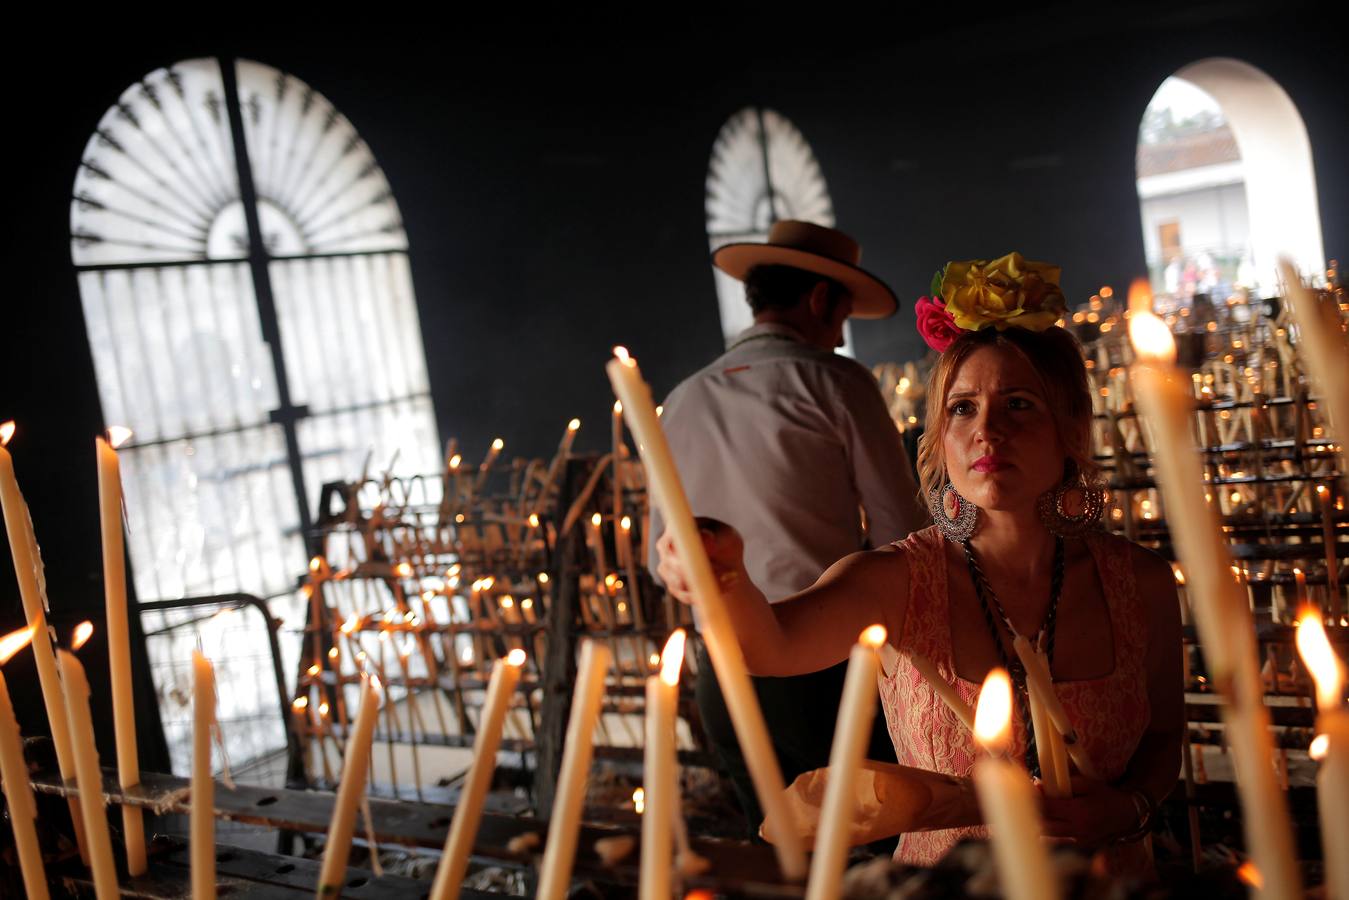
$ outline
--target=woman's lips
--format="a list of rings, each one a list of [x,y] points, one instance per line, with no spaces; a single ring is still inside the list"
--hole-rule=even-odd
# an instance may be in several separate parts
[[[981,458],[975,461],[972,466],[975,471],[983,473],[995,472],[1010,468],[1011,464],[1005,458],[993,455],[989,455]]]

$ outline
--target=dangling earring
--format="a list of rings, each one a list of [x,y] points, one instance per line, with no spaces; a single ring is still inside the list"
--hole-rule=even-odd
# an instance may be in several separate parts
[[[1062,538],[1077,538],[1099,527],[1099,520],[1104,508],[1104,488],[1075,475],[1055,488],[1041,494],[1037,502],[1037,511],[1042,522],[1051,533]],[[1074,514],[1069,511],[1069,506],[1079,508],[1079,512]]]
[[[973,533],[976,523],[977,506],[959,494],[951,483],[947,482],[943,488],[935,489],[928,494],[928,504],[933,520],[946,539],[956,543],[962,543],[968,540]]]

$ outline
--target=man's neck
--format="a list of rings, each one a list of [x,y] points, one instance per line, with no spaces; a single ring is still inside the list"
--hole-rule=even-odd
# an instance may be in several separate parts
[[[788,310],[771,309],[758,313],[753,317],[755,325],[775,325],[784,326],[791,329],[807,344],[832,351],[834,348],[832,343],[826,343],[822,337],[820,326],[809,317],[808,311],[799,306]]]

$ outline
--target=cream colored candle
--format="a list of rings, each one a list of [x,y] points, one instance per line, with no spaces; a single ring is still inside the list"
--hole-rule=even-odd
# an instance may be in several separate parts
[[[480,465],[477,477],[473,486],[474,493],[480,492],[485,485],[489,474],[496,460],[504,447],[504,441],[500,438],[496,438],[493,442],[485,459]]]
[[[1305,608],[1299,617],[1296,638],[1298,650],[1316,685],[1318,714],[1315,728],[1324,739],[1320,757],[1320,767],[1317,778],[1317,800],[1326,878],[1326,896],[1331,900],[1349,900],[1349,805],[1349,714],[1344,707],[1344,667],[1329,643],[1319,612]]]
[[[1263,703],[1263,684],[1259,674],[1254,627],[1245,590],[1232,574],[1231,560],[1215,510],[1206,502],[1201,460],[1191,435],[1193,397],[1189,379],[1174,370],[1175,343],[1165,324],[1153,314],[1135,313],[1130,320],[1130,332],[1137,358],[1129,373],[1133,392],[1152,439],[1154,470],[1164,499],[1170,533],[1188,578],[1188,590],[1212,684],[1223,696],[1224,731],[1235,763],[1246,844],[1263,880],[1260,898],[1293,898],[1302,896],[1300,875],[1295,858],[1286,799],[1275,778],[1268,712]]]
[[[1338,312],[1333,306],[1322,302],[1312,290],[1306,287],[1288,259],[1284,258],[1279,261],[1279,269],[1285,285],[1289,307],[1299,327],[1299,355],[1305,360],[1316,389],[1317,401],[1327,425],[1327,430],[1340,447],[1341,471],[1349,470],[1349,363],[1349,348],[1346,343]]]
[[[102,546],[107,638],[119,784],[125,790],[140,783],[131,666],[127,595],[125,573],[120,466],[116,448],[131,435],[125,428],[109,428],[109,441],[96,437],[96,449]],[[143,818],[141,809],[123,803],[121,811],[128,872],[133,877],[144,874],[147,868]]]
[[[514,649],[504,658],[494,662],[474,743],[472,763],[465,777],[430,893],[430,900],[455,900],[459,895],[482,814],[482,809],[496,766],[496,759],[505,719],[526,658],[524,650]]]
[[[703,620],[701,631],[713,663],[758,798],[767,818],[764,825],[785,878],[800,879],[806,875],[806,860],[800,836],[790,824],[790,812],[786,804],[782,774],[727,611],[703,545],[658,418],[649,387],[643,381],[635,360],[622,347],[605,367],[646,468],[650,495],[661,513],[681,559],[686,563]]]
[[[213,900],[216,895],[216,865],[214,795],[211,754],[211,732],[216,713],[215,675],[212,663],[199,651],[193,651],[193,750],[190,789],[190,875],[193,900]]]
[[[607,673],[612,661],[612,654],[606,645],[593,640],[585,640],[582,645],[560,769],[536,895],[541,900],[561,900],[567,895],[594,747],[594,731],[601,711]]]
[[[381,702],[379,679],[368,676],[362,680],[359,708],[353,729],[347,740],[341,776],[326,840],[316,895],[321,898],[338,896],[343,885],[359,807],[365,794],[367,775],[370,767],[371,745]]]
[[[965,726],[972,732],[974,721],[974,711],[963,700],[953,685],[946,681],[931,661],[918,653],[908,653],[912,665],[928,683],[939,697]]]
[[[661,656],[661,671],[648,678],[646,684],[645,739],[643,770],[644,804],[638,897],[642,900],[670,900],[674,818],[679,815],[680,800],[675,769],[676,763],[675,733],[679,677],[684,654],[685,632],[678,628],[667,641]]]
[[[84,668],[72,652],[57,651],[76,772],[76,781],[84,821],[97,900],[118,900],[120,893],[105,809],[101,769],[92,724],[89,701],[90,689]],[[92,632],[92,625],[86,622],[78,628],[74,648],[78,649]]]
[[[597,561],[597,573],[607,574],[609,570],[604,541],[602,526],[603,518],[601,513],[595,512],[589,520],[588,531],[588,537]]]
[[[1061,737],[1067,753],[1072,759],[1081,774],[1089,778],[1098,778],[1096,771],[1083,745],[1078,739],[1073,725],[1053,688],[1052,678],[1046,658],[1032,647],[1026,638],[1017,635],[1013,641],[1013,647],[1027,674],[1028,687],[1032,687],[1044,711]],[[1050,741],[1056,740],[1051,734]]]
[[[886,629],[880,625],[873,625],[863,631],[851,652],[842,692],[828,766],[828,777],[806,891],[806,900],[833,900],[839,896],[849,850],[850,824],[856,812],[855,788],[858,770],[864,758],[870,737],[877,697],[878,649],[886,642]]]
[[[35,824],[37,811],[22,745],[21,736],[4,675],[0,672],[0,773],[26,893],[29,900],[45,900],[49,897],[44,866]],[[0,639],[0,666],[31,641],[34,630],[31,626]]]
[[[55,654],[49,634],[46,618],[47,603],[42,562],[26,503],[18,486],[11,456],[6,447],[15,430],[15,424],[11,421],[0,424],[0,501],[27,623],[34,629],[33,649],[39,684],[47,713],[59,770],[63,780],[70,781],[75,777],[74,757],[70,740],[68,720]],[[78,798],[68,796],[67,800],[80,856],[85,865],[89,864],[87,844]]]
[[[1009,760],[1001,757],[1009,744],[1012,700],[1010,680],[1005,670],[995,668],[984,681],[976,711],[975,738],[989,755],[976,760],[973,774],[979,805],[990,830],[995,862],[1001,886],[1007,900],[1050,900],[1059,896],[1059,888],[1042,835],[1034,788],[1024,770]]]

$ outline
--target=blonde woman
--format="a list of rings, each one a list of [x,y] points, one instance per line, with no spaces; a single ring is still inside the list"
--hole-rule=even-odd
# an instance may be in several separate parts
[[[860,630],[877,621],[886,627],[899,658],[880,681],[880,696],[899,763],[961,777],[969,775],[977,752],[971,736],[907,659],[907,653],[922,654],[972,707],[988,670],[1007,667],[1020,685],[1012,749],[1038,774],[1029,731],[1023,677],[1011,646],[1014,636],[1023,635],[1047,653],[1058,694],[1095,769],[1096,781],[1074,776],[1072,798],[1043,800],[1046,832],[1093,848],[1103,847],[1111,871],[1145,876],[1152,868],[1146,828],[1154,810],[1175,784],[1180,764],[1183,707],[1179,610],[1171,568],[1156,554],[1098,528],[1102,499],[1090,450],[1091,399],[1079,344],[1056,323],[1065,308],[1056,267],[1026,261],[1015,253],[991,262],[950,263],[934,281],[933,297],[918,301],[919,330],[941,356],[930,377],[927,419],[917,465],[936,524],[888,547],[844,557],[807,590],[771,605],[744,573],[742,541],[730,527],[710,527],[704,534],[751,673],[780,676],[816,671],[845,659]],[[931,865],[961,838],[983,834],[972,809],[947,829],[901,835],[896,859]],[[660,576],[675,596],[690,601],[687,578],[668,535],[659,540]]]

